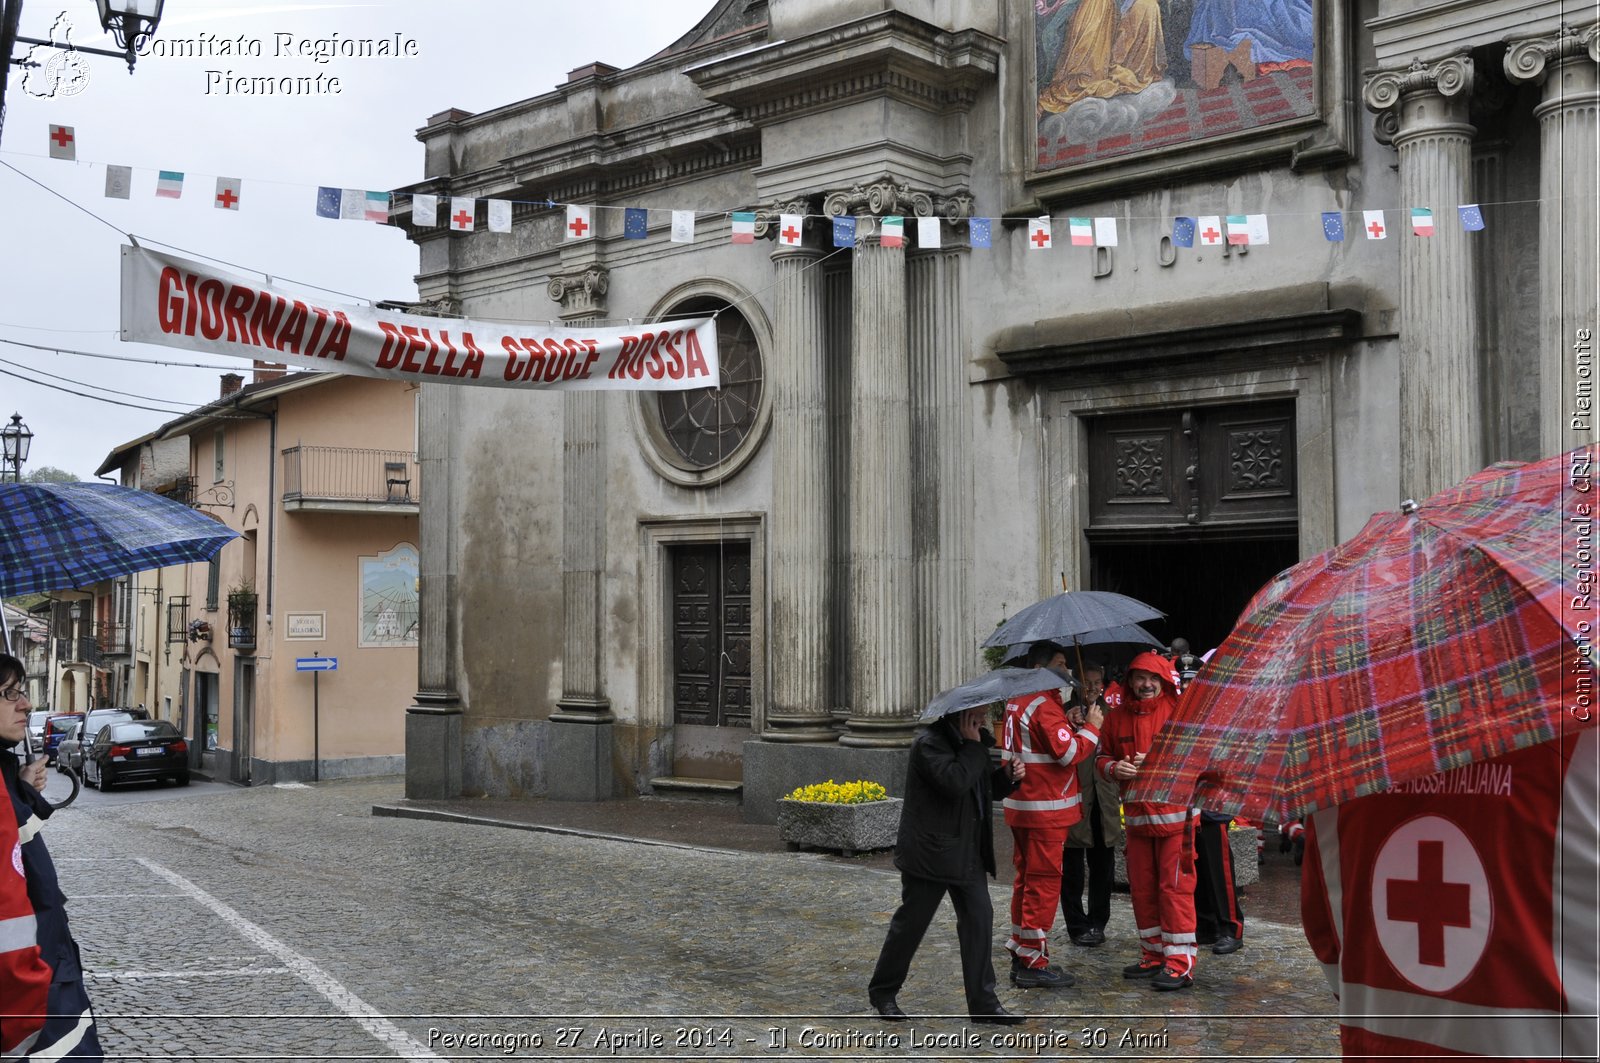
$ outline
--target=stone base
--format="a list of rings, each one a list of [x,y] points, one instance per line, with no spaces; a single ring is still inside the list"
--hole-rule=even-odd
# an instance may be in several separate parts
[[[613,796],[612,748],[614,726],[611,722],[595,723],[569,721],[552,716],[548,730],[548,753],[546,765],[549,798],[555,800],[594,802],[610,800]]]
[[[459,710],[442,711],[421,709],[413,705],[407,712],[405,728],[406,756],[405,760],[406,776],[405,796],[410,799],[444,800],[459,797],[462,791],[462,716]]]
[[[777,822],[777,802],[800,786],[832,780],[842,783],[860,779],[878,782],[893,796],[903,797],[908,755],[907,748],[874,748],[846,747],[835,744],[801,744],[750,740],[743,745],[743,816],[746,822],[772,824]]]
[[[780,836],[792,850],[807,846],[840,851],[847,855],[893,847],[896,842],[903,800],[898,797],[885,800],[853,804],[833,804],[820,802],[781,800],[777,802],[777,820]]]

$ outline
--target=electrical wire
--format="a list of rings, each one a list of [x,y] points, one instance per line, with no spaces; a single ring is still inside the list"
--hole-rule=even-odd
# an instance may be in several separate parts
[[[29,343],[0,336],[0,342],[27,349],[56,354],[123,362],[171,367],[238,372],[242,366],[238,363],[218,365],[164,360],[160,359],[82,350]],[[295,371],[317,372],[322,370],[297,367]]]

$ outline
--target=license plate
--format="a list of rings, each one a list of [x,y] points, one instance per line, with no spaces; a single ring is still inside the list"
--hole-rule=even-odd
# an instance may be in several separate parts
[[[165,752],[164,747],[139,747],[134,751],[137,756],[147,756],[160,755]]]

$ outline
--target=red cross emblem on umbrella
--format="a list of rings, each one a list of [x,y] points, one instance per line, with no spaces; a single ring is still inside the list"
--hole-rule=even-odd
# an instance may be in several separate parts
[[[1375,860],[1372,884],[1372,907],[1379,940],[1390,963],[1408,982],[1431,992],[1446,992],[1463,981],[1475,968],[1487,948],[1492,920],[1492,894],[1483,861],[1474,844],[1456,824],[1439,816],[1421,816],[1406,823],[1387,840]]]

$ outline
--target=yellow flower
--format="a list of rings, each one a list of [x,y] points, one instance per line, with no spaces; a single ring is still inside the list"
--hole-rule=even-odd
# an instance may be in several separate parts
[[[802,786],[787,795],[786,800],[836,804],[858,804],[886,800],[888,796],[887,790],[881,784],[863,779],[841,784],[831,779],[826,782]]]

